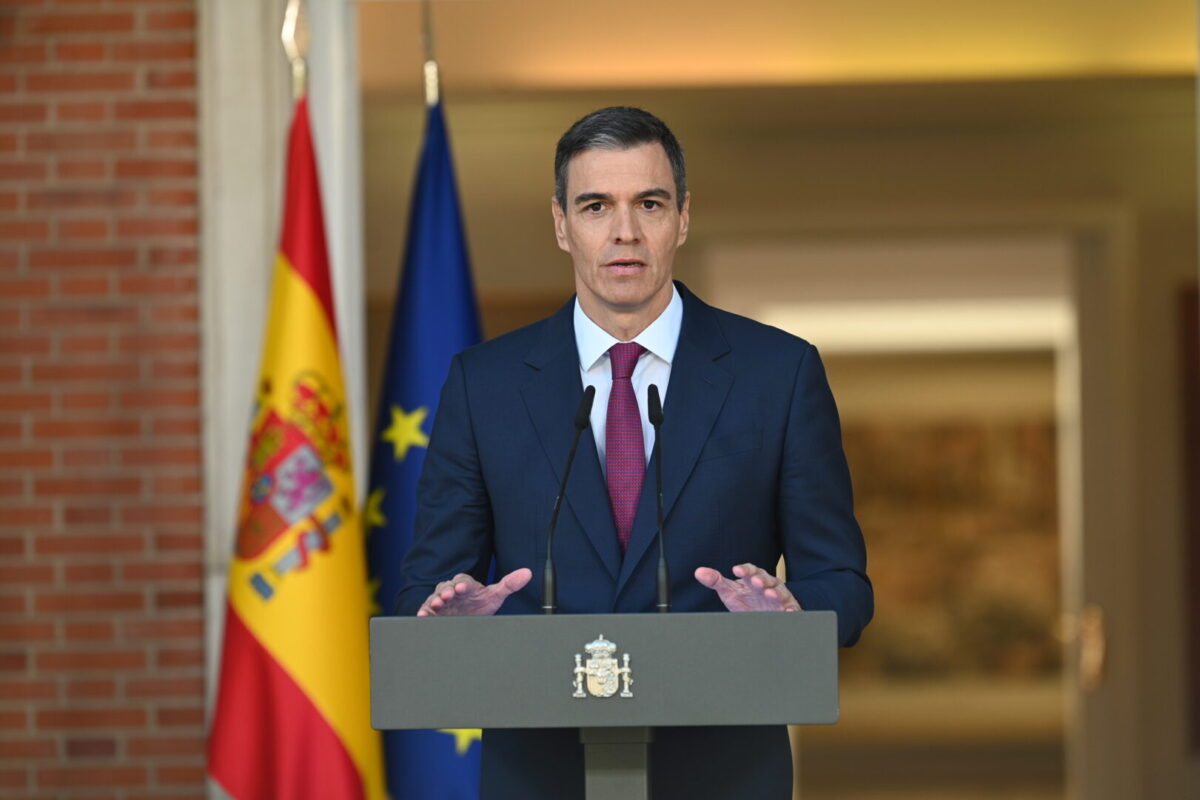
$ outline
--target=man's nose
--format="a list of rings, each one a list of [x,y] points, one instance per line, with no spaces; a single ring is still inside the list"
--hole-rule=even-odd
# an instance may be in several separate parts
[[[640,242],[640,230],[636,216],[632,208],[625,207],[617,209],[613,219],[613,228],[612,235],[615,243],[627,244]]]

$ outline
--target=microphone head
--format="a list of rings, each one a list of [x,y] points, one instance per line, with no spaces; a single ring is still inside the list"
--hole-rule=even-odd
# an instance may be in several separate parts
[[[661,425],[663,420],[663,414],[660,396],[658,388],[655,384],[650,384],[648,388],[648,405],[647,412],[649,422],[654,426]]]
[[[574,425],[576,429],[581,430],[589,426],[590,420],[590,415],[596,391],[594,386],[590,385],[584,388],[583,396],[577,409],[574,421]]]

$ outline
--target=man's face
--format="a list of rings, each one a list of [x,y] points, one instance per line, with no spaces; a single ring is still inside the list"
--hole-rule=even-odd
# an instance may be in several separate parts
[[[675,195],[675,183],[666,152],[660,144],[654,142],[619,151],[591,149],[580,152],[567,164],[566,209],[551,201],[558,245],[573,258],[578,298],[587,315],[602,326],[615,315],[647,313],[644,324],[651,322],[668,304],[672,293],[671,274],[675,251],[687,238],[689,197],[679,211]]]

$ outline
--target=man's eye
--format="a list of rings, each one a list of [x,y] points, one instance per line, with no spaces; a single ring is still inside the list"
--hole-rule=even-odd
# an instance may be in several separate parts
[[[589,204],[583,208],[585,211],[591,213],[598,213],[603,210],[603,204],[597,201]]]
[[[645,199],[642,203],[644,209],[648,210],[652,210],[661,207],[662,204],[659,201],[651,199]]]

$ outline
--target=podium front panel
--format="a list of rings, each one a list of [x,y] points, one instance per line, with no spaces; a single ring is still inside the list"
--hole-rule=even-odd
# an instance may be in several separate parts
[[[838,719],[836,614],[816,611],[791,613],[740,613],[451,617],[446,618],[380,617],[370,620],[372,725],[378,729],[574,727],[614,727],[680,725],[831,724]],[[621,697],[628,677],[630,697]],[[576,673],[576,654],[584,672]],[[628,654],[628,676],[622,672]]]

